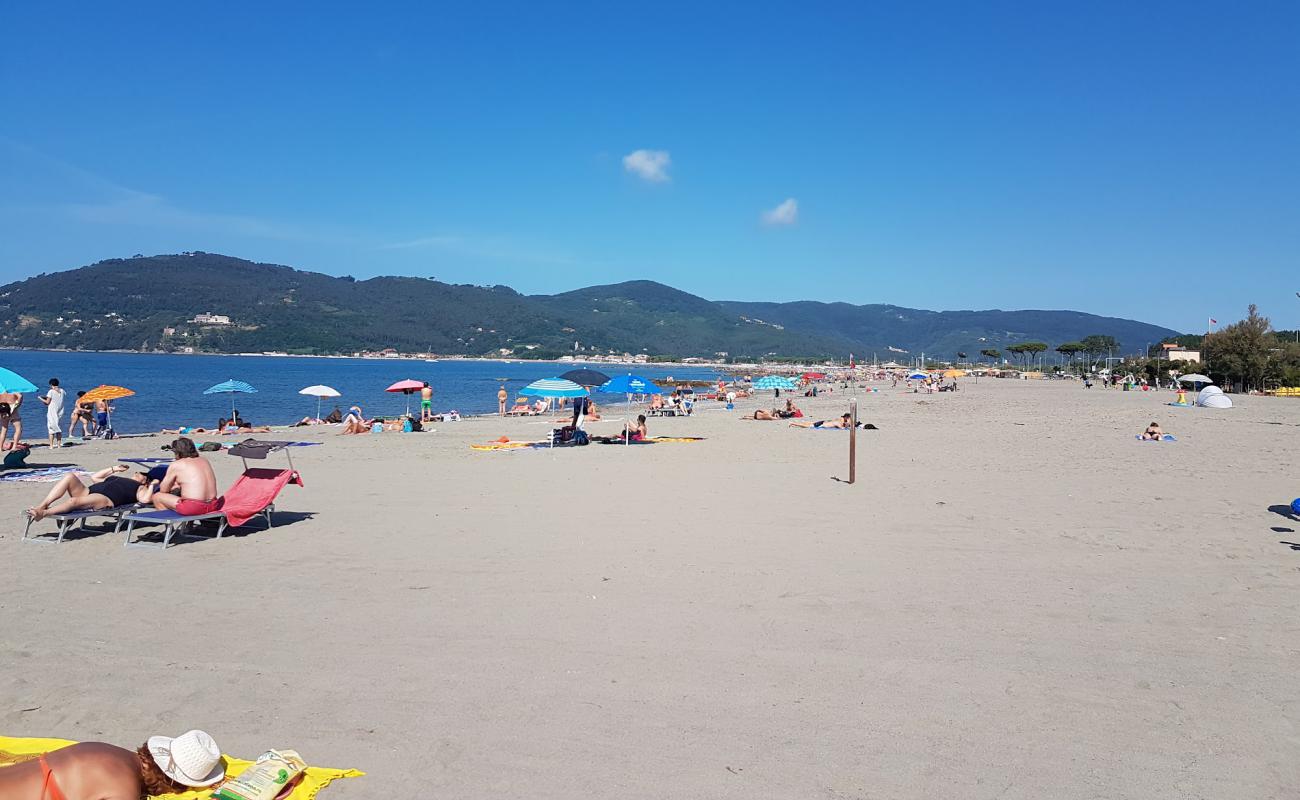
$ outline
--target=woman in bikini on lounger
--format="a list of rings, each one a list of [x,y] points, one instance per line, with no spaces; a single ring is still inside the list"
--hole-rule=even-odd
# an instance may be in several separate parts
[[[101,742],[78,743],[43,754],[37,758],[0,769],[0,796],[6,800],[80,800],[84,798],[107,798],[134,800],[138,798],[186,793],[214,785],[225,776],[219,748],[205,732],[191,731],[177,738],[153,737],[134,751]]]
[[[124,475],[130,468],[124,464],[119,464],[93,473],[90,477],[92,483],[88,486],[74,473],[67,474],[59,480],[40,503],[26,511],[31,518],[38,521],[50,515],[56,515],[77,511],[100,510],[138,503],[147,503],[149,495],[147,484],[148,473],[140,472]]]

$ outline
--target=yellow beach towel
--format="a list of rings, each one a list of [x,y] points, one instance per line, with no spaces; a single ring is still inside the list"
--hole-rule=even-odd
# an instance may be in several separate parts
[[[0,736],[0,768],[35,759],[41,755],[77,743],[69,740],[46,738],[20,738]],[[308,767],[301,782],[289,796],[289,800],[310,800],[323,788],[336,779],[365,775],[362,771]],[[211,796],[213,787],[182,793],[155,796],[160,800],[205,800]],[[223,755],[223,761],[228,775],[238,775],[255,762]]]

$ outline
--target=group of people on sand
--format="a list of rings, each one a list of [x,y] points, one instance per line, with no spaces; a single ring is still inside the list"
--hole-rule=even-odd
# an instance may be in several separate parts
[[[68,435],[73,436],[79,423],[82,427],[82,438],[91,438],[108,429],[109,415],[112,409],[106,400],[86,402],[81,399],[87,392],[79,391],[69,416]],[[17,392],[0,393],[0,450],[9,450],[22,446],[23,424],[21,410],[23,395]],[[66,391],[61,386],[58,378],[49,378],[47,394],[37,397],[45,406],[49,447],[61,447],[63,443],[62,419],[66,405]]]
[[[126,464],[118,464],[91,474],[88,484],[76,473],[66,474],[54,485],[41,502],[27,510],[26,514],[34,520],[40,520],[48,516],[86,510],[100,510],[134,504],[151,505],[158,510],[173,510],[186,516],[210,513],[219,509],[216,477],[211,465],[201,457],[193,441],[186,437],[179,437],[170,444],[174,460],[168,464],[127,474],[131,470]]]
[[[214,428],[194,427],[182,426],[176,429],[162,429],[161,433],[171,435],[221,435],[259,433],[269,433],[272,429],[267,426],[256,426],[240,417],[237,409],[232,409],[231,418],[220,417]]]
[[[746,415],[741,418],[749,420],[770,421],[785,419],[795,419],[804,417],[803,411],[788,397],[783,408],[774,408],[770,410],[757,409],[750,415]]]
[[[135,751],[102,742],[82,742],[45,753],[33,759],[0,769],[0,798],[7,800],[80,800],[84,798],[138,798],[186,793],[213,787],[226,777],[220,749],[209,734],[194,729],[176,737],[152,736]]]

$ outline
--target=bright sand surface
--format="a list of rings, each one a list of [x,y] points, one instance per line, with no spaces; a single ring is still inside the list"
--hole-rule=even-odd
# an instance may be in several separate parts
[[[327,444],[293,453],[307,484],[281,494],[282,528],[158,551],[127,549],[110,533],[47,547],[21,543],[19,514],[47,485],[0,484],[0,699],[0,732],[131,743],[200,726],[236,755],[293,746],[314,764],[362,768],[370,775],[331,786],[322,798],[1255,798],[1293,796],[1300,787],[1300,590],[1300,522],[1280,512],[1300,491],[1300,401],[1239,396],[1232,411],[1167,408],[1170,396],[984,378],[956,394],[860,393],[863,418],[881,429],[859,433],[858,484],[844,485],[848,433],[794,430],[779,422],[748,422],[705,402],[693,419],[651,420],[652,434],[707,436],[703,443],[482,453],[467,446],[499,437],[541,438],[551,425],[525,419],[442,422],[434,434],[340,437],[318,429],[301,435]],[[96,470],[120,456],[157,454],[166,437],[81,445],[56,455]],[[841,410],[845,393],[800,402],[816,419]],[[1180,440],[1166,445],[1133,440],[1152,419]],[[238,458],[212,456],[223,486],[239,472]]]

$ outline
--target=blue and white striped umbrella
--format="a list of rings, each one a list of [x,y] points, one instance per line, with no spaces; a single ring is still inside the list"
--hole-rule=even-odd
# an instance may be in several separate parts
[[[555,398],[570,398],[588,395],[588,391],[583,387],[571,381],[558,378],[536,380],[519,391],[520,395]]]
[[[776,389],[793,390],[797,387],[792,380],[783,376],[769,375],[761,378],[752,384],[754,389]]]
[[[231,379],[208,388],[204,391],[204,395],[226,393],[231,395],[232,411],[232,419],[234,416],[234,395],[238,393],[257,393],[256,389],[248,383]]]

